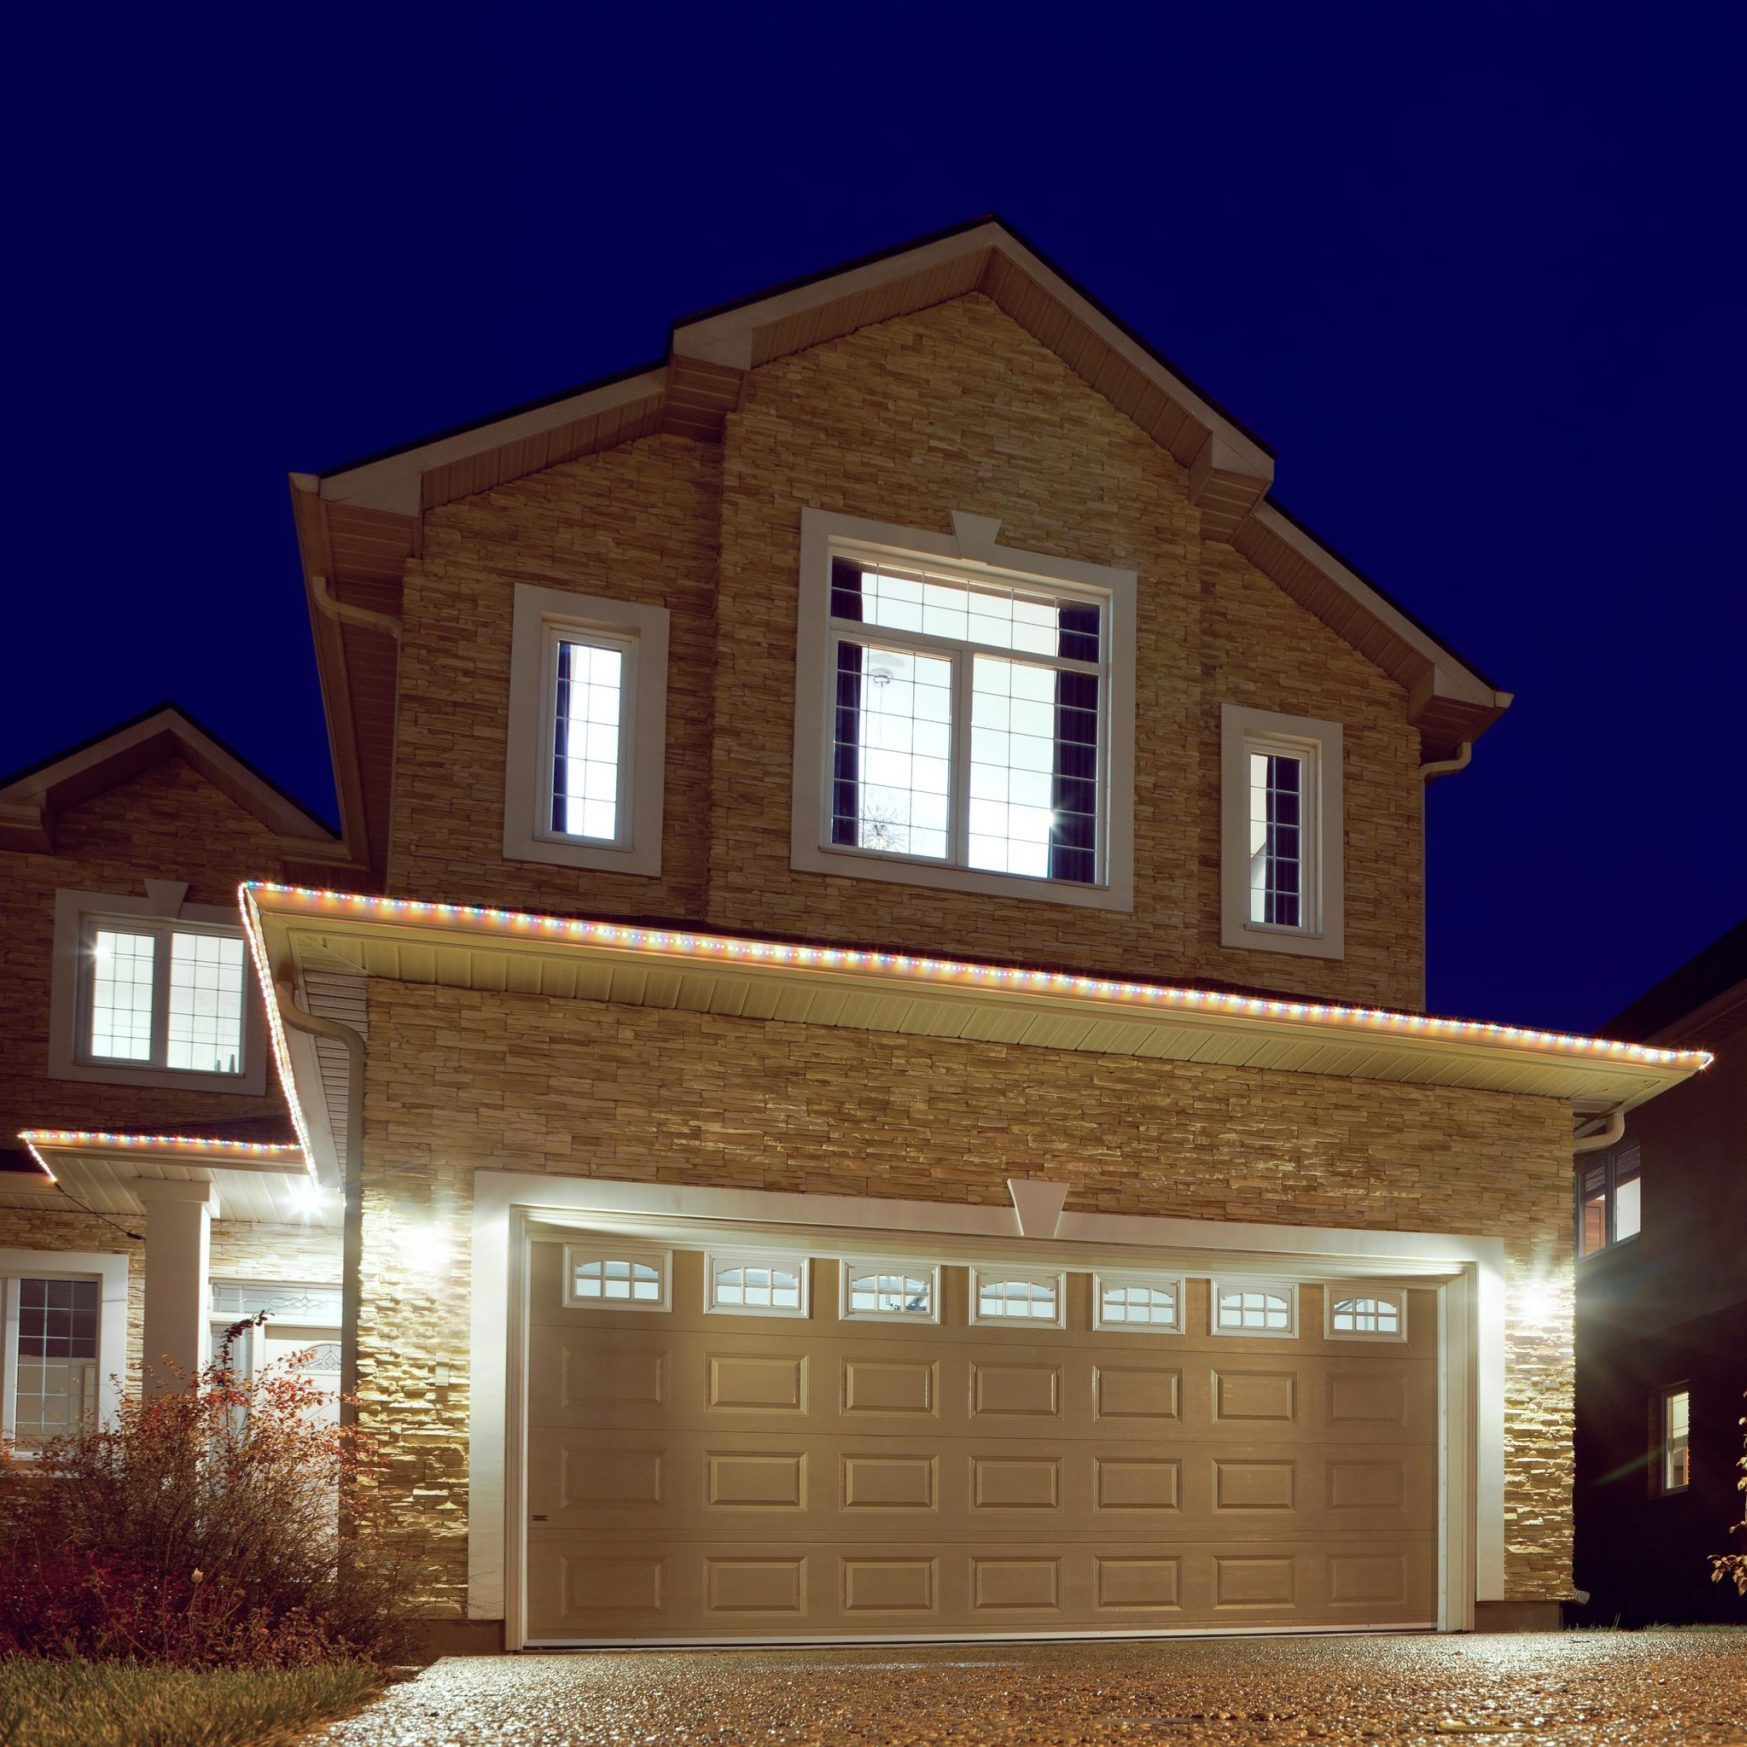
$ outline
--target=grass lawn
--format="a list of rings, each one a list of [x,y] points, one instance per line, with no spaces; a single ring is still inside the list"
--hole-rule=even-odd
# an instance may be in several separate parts
[[[17,1660],[0,1661],[0,1747],[247,1747],[292,1740],[301,1730],[359,1708],[377,1691],[377,1676],[363,1665],[348,1663],[310,1669],[192,1670],[144,1664]]]

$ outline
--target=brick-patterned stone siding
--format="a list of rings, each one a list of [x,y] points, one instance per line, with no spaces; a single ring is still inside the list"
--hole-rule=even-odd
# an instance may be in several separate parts
[[[372,982],[367,1096],[360,1378],[364,1421],[388,1440],[415,1529],[435,1540],[442,1577],[433,1601],[453,1613],[464,1606],[467,1398],[464,1371],[446,1392],[432,1387],[434,1364],[463,1365],[469,1344],[468,1264],[473,1171],[477,1166],[656,1182],[1006,1204],[1005,1177],[1044,1174],[1070,1185],[1070,1210],[1501,1236],[1508,1249],[1511,1298],[1506,1416],[1507,1597],[1553,1599],[1569,1589],[1572,1388],[1569,1307],[1569,1114],[1556,1101],[1051,1051]]]
[[[1318,996],[1415,1008],[1423,1001],[1422,790],[1403,691],[1227,547],[1203,543],[1181,466],[984,297],[967,296],[755,369],[719,448],[664,435],[561,466],[428,514],[423,555],[407,571],[390,890],[398,894],[586,913],[656,915],[794,935],[1295,990]],[[1001,517],[1003,543],[1139,572],[1134,914],[791,871],[789,857],[800,512],[804,505],[945,532],[953,509]],[[501,852],[512,591],[517,580],[669,606],[672,618],[663,874],[656,880],[503,861]],[[1219,945],[1219,705],[1223,702],[1336,720],[1345,728],[1346,958],[1335,962]]]
[[[170,759],[64,813],[57,823],[55,854],[0,853],[0,941],[4,942],[5,972],[0,988],[0,1147],[10,1146],[23,1126],[158,1132],[187,1122],[283,1115],[284,1103],[270,1080],[266,1096],[204,1091],[188,1091],[52,1079],[47,1076],[47,1041],[52,981],[55,892],[65,888],[140,898],[145,878],[188,882],[187,902],[235,908],[238,883],[249,877],[278,877],[283,847],[271,831],[179,758]]]

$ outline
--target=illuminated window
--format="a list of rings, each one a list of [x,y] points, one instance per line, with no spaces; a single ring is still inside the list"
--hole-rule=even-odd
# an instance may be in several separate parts
[[[240,933],[92,919],[87,930],[85,989],[84,1055],[89,1062],[131,1063],[202,1074],[237,1075],[243,1072],[247,975]]]
[[[973,1273],[972,1322],[1024,1323],[1062,1326],[1065,1299],[1064,1278],[1060,1273],[1033,1273],[1004,1270],[978,1270]]]
[[[939,1268],[908,1262],[846,1262],[841,1264],[843,1285],[842,1316],[849,1320],[939,1321]]]
[[[17,1277],[0,1281],[4,1294],[4,1338],[0,1345],[0,1429],[23,1451],[36,1451],[51,1440],[71,1434],[95,1417],[98,1383],[100,1288],[97,1280]]]
[[[708,1286],[706,1307],[709,1311],[772,1316],[806,1316],[808,1308],[808,1265],[804,1256],[760,1257],[713,1255],[707,1259],[706,1274]]]
[[[661,1310],[668,1308],[670,1256],[664,1251],[567,1245],[564,1250],[564,1305],[571,1308],[634,1309]]]
[[[509,691],[504,854],[511,858],[638,874],[658,874],[660,867],[668,613],[662,608],[523,584],[516,587]]]
[[[1213,1312],[1212,1332],[1219,1334],[1292,1337],[1296,1334],[1297,1312],[1297,1289],[1294,1285],[1244,1281],[1214,1281],[1212,1289]]]
[[[1642,1224],[1641,1176],[1642,1164],[1640,1147],[1634,1143],[1580,1167],[1577,1176],[1577,1243],[1579,1258],[1588,1257],[1640,1235]]]
[[[1689,1487],[1691,1478],[1690,1429],[1690,1395],[1686,1385],[1660,1391],[1658,1399],[1659,1471],[1661,1493],[1668,1494],[1684,1491]]]
[[[1362,1290],[1332,1285],[1325,1287],[1327,1306],[1327,1334],[1334,1339],[1403,1340],[1406,1336],[1406,1296],[1404,1291],[1367,1286]]]
[[[1095,1327],[1180,1332],[1182,1327],[1182,1283],[1175,1279],[1097,1275],[1094,1280]]]
[[[1339,724],[1224,704],[1221,719],[1221,938],[1225,946],[1336,958],[1343,956],[1342,730]]]
[[[807,869],[991,893],[1015,892],[1114,909],[1131,905],[1132,665],[1133,573],[1007,552],[990,543],[972,556],[951,539],[805,512],[800,659],[804,698],[817,688],[819,718],[798,721],[794,864]],[[895,549],[877,536],[894,537],[915,549]]]

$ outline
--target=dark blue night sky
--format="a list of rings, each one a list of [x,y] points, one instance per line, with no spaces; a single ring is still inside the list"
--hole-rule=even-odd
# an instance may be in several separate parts
[[[1465,773],[1431,788],[1431,1005],[1486,1018],[1592,1027],[1747,911],[1740,743],[1743,486],[1742,7],[1515,6],[1426,9],[1218,8],[888,8],[618,9],[14,9],[5,55],[11,317],[8,626],[0,769],[26,764],[168,695],[325,813],[333,800],[284,474],[325,468],[660,355],[671,318],[995,209],[1277,449],[1277,498],[1519,698]]]

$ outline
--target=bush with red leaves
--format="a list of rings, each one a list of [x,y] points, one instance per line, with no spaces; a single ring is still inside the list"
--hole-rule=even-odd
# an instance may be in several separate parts
[[[390,1551],[378,1531],[375,1445],[355,1426],[318,1423],[319,1389],[289,1360],[250,1380],[233,1373],[228,1339],[215,1361],[179,1390],[124,1401],[114,1421],[49,1444],[28,1466],[1,1452],[0,1541],[8,1555],[0,1572],[0,1655],[149,1660],[187,1666],[300,1666],[344,1658],[382,1664],[401,1656],[417,1575],[405,1550]]]

